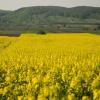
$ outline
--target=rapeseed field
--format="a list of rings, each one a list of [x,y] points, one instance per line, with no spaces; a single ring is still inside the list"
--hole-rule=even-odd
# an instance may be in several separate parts
[[[51,33],[44,35],[39,35],[27,33],[28,34],[23,34],[19,37],[11,37],[1,36],[0,39],[0,100],[100,100],[100,36],[92,34],[86,33],[60,34],[51,34]]]

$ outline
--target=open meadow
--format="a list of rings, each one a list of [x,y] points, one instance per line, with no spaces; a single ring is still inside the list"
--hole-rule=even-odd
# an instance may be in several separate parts
[[[14,37],[0,36],[0,100],[100,100],[100,35],[90,34],[91,33],[87,33],[59,34],[52,34],[40,35],[32,34],[26,33],[28,34],[23,34],[19,37]]]

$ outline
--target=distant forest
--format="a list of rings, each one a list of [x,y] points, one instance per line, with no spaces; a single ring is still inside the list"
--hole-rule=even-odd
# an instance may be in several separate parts
[[[100,32],[100,7],[90,7],[84,6],[69,8],[53,6],[38,6],[34,7],[27,7],[23,8],[13,11],[8,11],[0,10],[0,32],[4,32],[7,31],[12,32],[10,31],[23,32],[35,32],[39,30],[43,30],[47,32]]]

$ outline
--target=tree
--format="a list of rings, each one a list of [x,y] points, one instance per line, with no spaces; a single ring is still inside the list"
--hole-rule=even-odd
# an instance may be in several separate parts
[[[47,33],[45,31],[41,30],[36,33],[38,34],[45,35]]]

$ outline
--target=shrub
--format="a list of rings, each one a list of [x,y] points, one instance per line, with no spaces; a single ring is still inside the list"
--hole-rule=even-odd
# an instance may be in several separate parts
[[[41,30],[36,33],[38,34],[45,35],[47,33],[45,31]]]

